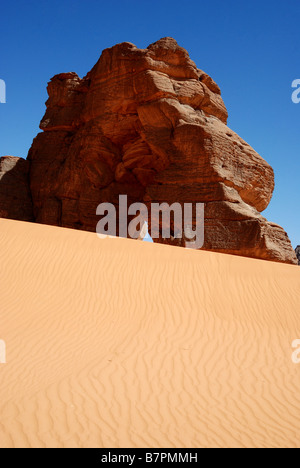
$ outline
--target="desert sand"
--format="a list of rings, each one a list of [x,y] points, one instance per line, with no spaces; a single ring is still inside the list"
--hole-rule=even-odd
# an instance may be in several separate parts
[[[0,447],[267,447],[300,447],[300,365],[292,362],[292,342],[300,337],[299,301],[300,269],[294,266],[203,251],[197,251],[124,239],[98,239],[95,234],[55,227],[0,219],[0,339],[6,344],[6,364],[0,364]]]

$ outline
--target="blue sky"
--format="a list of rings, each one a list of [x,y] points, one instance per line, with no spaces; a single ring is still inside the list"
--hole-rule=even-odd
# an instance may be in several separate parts
[[[90,0],[17,1],[1,2],[1,26],[0,79],[5,80],[7,87],[7,104],[0,104],[0,155],[26,156],[45,110],[46,84],[52,76],[60,72],[75,71],[82,77],[89,71],[98,59],[103,49],[124,41],[132,42],[139,47],[145,47],[162,37],[173,36],[179,44],[187,49],[198,67],[210,74],[221,87],[223,98],[229,112],[228,125],[242,137],[273,166],[276,178],[276,187],[270,206],[263,214],[270,220],[283,226],[290,236],[294,247],[300,243],[300,217],[298,213],[300,198],[299,170],[300,122],[300,104],[294,104],[291,99],[293,80],[300,79],[300,1],[258,1],[244,2],[231,0],[210,2],[206,1],[115,1],[111,2]]]

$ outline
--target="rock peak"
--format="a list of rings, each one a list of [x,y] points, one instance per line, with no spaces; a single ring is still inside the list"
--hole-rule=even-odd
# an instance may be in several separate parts
[[[179,47],[177,42],[174,38],[170,37],[164,37],[153,43],[148,46],[147,49],[152,49],[158,47],[170,49],[173,49]]]

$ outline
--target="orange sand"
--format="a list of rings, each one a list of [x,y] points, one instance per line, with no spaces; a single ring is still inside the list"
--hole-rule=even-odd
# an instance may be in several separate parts
[[[276,263],[121,239],[99,240],[95,234],[0,219],[0,338],[6,342],[7,364],[0,364],[0,447],[265,447],[300,447],[300,365],[292,362],[292,341],[300,338],[300,268]]]

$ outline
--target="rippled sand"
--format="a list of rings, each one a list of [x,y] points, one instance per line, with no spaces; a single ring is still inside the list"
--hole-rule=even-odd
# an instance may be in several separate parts
[[[99,240],[96,234],[0,219],[0,339],[6,343],[6,364],[0,364],[0,447],[300,447],[300,365],[292,362],[292,342],[300,336],[300,268],[276,263],[121,239]]]

